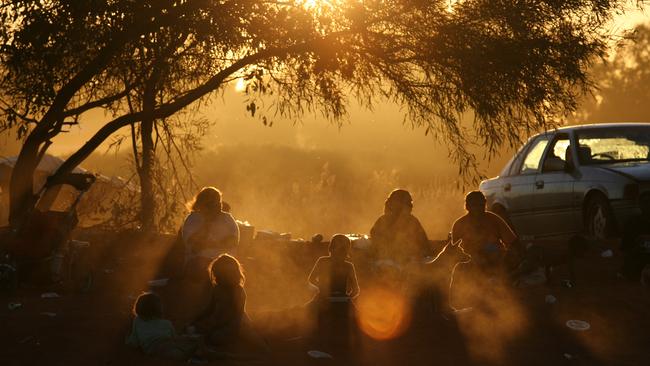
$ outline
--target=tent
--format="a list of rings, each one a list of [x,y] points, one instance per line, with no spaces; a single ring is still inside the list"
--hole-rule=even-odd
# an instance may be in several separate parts
[[[118,199],[119,193],[125,189],[132,193],[138,190],[133,184],[129,184],[119,177],[108,177],[101,175],[97,175],[97,180],[81,201],[79,206],[92,207],[102,216],[106,216],[107,211],[114,200]],[[17,160],[17,156],[11,157],[0,157],[0,226],[8,226],[9,204],[9,198],[8,194],[11,174]],[[64,160],[54,156],[45,154],[35,170],[33,193],[38,193],[44,185],[47,179],[63,164]],[[63,211],[68,208],[77,193],[72,187],[64,186],[54,191],[52,199],[41,201],[47,201],[47,207],[37,207],[43,210]],[[72,173],[91,173],[87,170],[77,166]],[[81,226],[92,225],[81,216],[80,221]],[[96,217],[90,221],[101,220]]]

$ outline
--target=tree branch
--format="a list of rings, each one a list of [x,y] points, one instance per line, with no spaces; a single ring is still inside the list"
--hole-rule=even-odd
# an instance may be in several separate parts
[[[106,105],[123,98],[134,88],[134,85],[129,85],[127,88],[119,93],[89,102],[81,106],[71,109],[67,110],[63,112],[63,116],[67,117],[81,114],[89,110],[100,107]]]
[[[127,42],[148,30],[174,20],[173,16],[180,12],[191,4],[196,7],[198,2],[186,2],[185,5],[173,7],[168,12],[156,17],[149,21],[138,21],[124,31],[118,33],[111,38],[114,40],[105,47],[87,64],[59,90],[49,108],[33,132],[38,135],[50,129],[51,124],[55,122],[60,116],[65,107],[81,87],[94,77],[98,71],[103,69],[109,64],[112,59]],[[150,15],[146,14],[142,14],[142,19],[150,19]]]

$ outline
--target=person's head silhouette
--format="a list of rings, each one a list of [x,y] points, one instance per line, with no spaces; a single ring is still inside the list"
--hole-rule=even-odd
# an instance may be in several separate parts
[[[410,213],[412,209],[413,205],[413,201],[411,196],[409,192],[405,190],[401,189],[394,189],[389,195],[385,202],[384,213],[389,214],[397,215],[403,213]]]
[[[465,207],[467,211],[471,214],[479,214],[485,212],[486,208],[486,199],[484,195],[481,191],[470,191],[465,197]]]

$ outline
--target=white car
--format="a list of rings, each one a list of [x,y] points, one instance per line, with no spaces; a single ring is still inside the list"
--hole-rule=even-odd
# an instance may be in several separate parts
[[[486,196],[489,209],[506,219],[522,238],[538,238],[583,233],[594,239],[616,236],[628,219],[640,213],[638,206],[639,197],[650,194],[650,123],[617,123],[573,126],[550,131],[533,136],[512,158],[497,177],[481,182],[480,189]]]

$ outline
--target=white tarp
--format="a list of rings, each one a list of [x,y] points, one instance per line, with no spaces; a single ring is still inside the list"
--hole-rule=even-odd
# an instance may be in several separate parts
[[[86,196],[82,200],[79,205],[83,207],[88,206],[94,207],[94,211],[100,211],[104,217],[108,212],[113,201],[118,198],[119,192],[124,189],[131,191],[137,191],[137,188],[125,181],[119,177],[108,177],[101,175],[97,175],[97,179]],[[17,156],[11,157],[0,157],[0,226],[8,225],[9,201],[8,193],[11,172],[17,160]],[[54,156],[46,154],[37,167],[34,177],[34,193],[38,193],[45,183],[46,179],[53,174],[63,164],[64,160]],[[77,192],[71,187],[65,186],[54,193],[56,197],[48,209],[56,211],[65,210],[74,198]],[[73,173],[91,173],[85,169],[78,167],[73,170]]]

